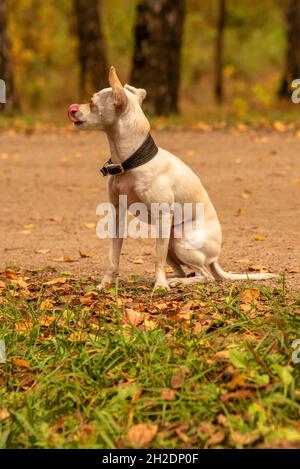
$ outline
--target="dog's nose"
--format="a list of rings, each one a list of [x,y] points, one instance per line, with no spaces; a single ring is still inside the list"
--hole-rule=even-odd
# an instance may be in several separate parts
[[[73,104],[69,107],[68,111],[68,115],[69,119],[73,122],[76,122],[76,119],[75,114],[78,110],[79,112],[79,105],[77,104]]]

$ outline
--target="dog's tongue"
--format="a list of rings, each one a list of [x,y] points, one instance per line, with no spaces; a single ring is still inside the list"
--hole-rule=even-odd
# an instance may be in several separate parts
[[[69,107],[68,112],[68,118],[73,122],[77,122],[78,120],[77,118],[76,120],[75,114],[79,109],[79,105],[77,104],[73,104]]]

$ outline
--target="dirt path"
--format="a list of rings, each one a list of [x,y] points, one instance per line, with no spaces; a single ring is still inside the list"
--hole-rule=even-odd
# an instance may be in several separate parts
[[[82,274],[101,275],[106,265],[108,240],[98,240],[93,225],[97,220],[95,213],[98,202],[107,200],[105,181],[98,173],[98,169],[109,153],[105,137],[101,134],[86,134],[66,131],[61,133],[44,135],[34,134],[29,136],[6,134],[0,136],[0,271],[10,262],[26,268],[54,267],[59,271],[67,270]],[[290,134],[268,133],[260,134],[250,131],[245,133],[215,131],[206,133],[162,131],[152,133],[157,143],[178,155],[194,169],[201,178],[217,210],[223,229],[223,249],[220,261],[223,268],[238,272],[245,271],[249,265],[262,264],[273,271],[279,273],[300,268],[300,220],[299,216],[300,182],[300,139]],[[154,273],[154,244],[152,240],[127,240],[122,254],[121,275],[138,274],[149,277]],[[293,288],[299,286],[300,273],[287,273],[288,285]],[[64,256],[77,260],[71,263],[59,262]],[[90,257],[80,258],[79,251],[87,253]],[[142,256],[140,264],[136,263],[136,256]]]

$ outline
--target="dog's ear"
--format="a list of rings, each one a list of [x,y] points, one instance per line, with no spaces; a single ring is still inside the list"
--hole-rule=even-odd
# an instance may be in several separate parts
[[[111,66],[110,68],[108,81],[112,89],[114,100],[114,105],[116,109],[120,110],[125,109],[128,99],[125,92],[123,87],[118,77],[116,72],[115,67]]]
[[[140,105],[142,105],[142,103],[146,97],[147,93],[145,89],[140,88],[136,88],[130,85],[127,84],[123,87],[134,94],[138,96]]]

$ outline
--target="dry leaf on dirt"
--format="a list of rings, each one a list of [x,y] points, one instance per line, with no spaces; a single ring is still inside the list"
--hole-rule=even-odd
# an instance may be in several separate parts
[[[13,360],[13,364],[17,367],[29,369],[30,367],[30,366],[27,360],[23,359],[14,358]]]
[[[260,297],[260,291],[256,289],[247,289],[245,290],[244,290],[242,295],[241,298],[241,302],[243,303],[250,304],[258,301]]]
[[[79,251],[80,257],[83,258],[87,258],[91,256],[85,252],[81,251]]]
[[[214,446],[219,444],[222,443],[225,438],[225,433],[223,430],[219,430],[210,437],[206,442],[205,446],[208,447]]]
[[[88,305],[92,303],[94,301],[98,299],[98,294],[96,292],[92,291],[85,293],[80,299],[80,303],[84,305]]]
[[[263,272],[268,272],[267,266],[266,268],[264,265],[260,264],[252,264],[254,265],[250,265],[249,268],[250,271],[262,272],[265,273]]]
[[[84,226],[88,229],[94,229],[96,227],[96,223],[92,222],[86,222],[88,223],[84,223]]]
[[[250,445],[257,441],[260,437],[261,436],[259,432],[257,431],[252,432],[247,434],[242,434],[237,431],[235,431],[231,433],[230,438],[230,443],[233,445]]]
[[[57,262],[67,263],[71,263],[76,261],[76,259],[66,256],[64,256],[57,258],[53,258],[52,261]]]
[[[62,284],[66,283],[67,279],[68,278],[62,277],[58,277],[60,278],[55,278],[47,282],[45,282],[45,285],[53,285]]]
[[[265,241],[267,239],[266,236],[261,235],[257,234],[255,234],[254,236],[253,234],[253,239],[256,241]]]
[[[9,268],[6,268],[4,274],[5,272],[5,277],[9,279],[14,280],[19,278],[20,274],[19,272],[15,272],[15,271]]]
[[[155,437],[157,433],[158,429],[157,425],[151,424],[140,423],[132,426],[129,430],[127,434],[127,438],[132,446],[141,448],[145,447],[150,444]]]
[[[136,326],[140,324],[144,321],[144,317],[143,313],[140,312],[130,308],[126,308],[125,310],[124,321],[125,324],[132,325]]]
[[[37,249],[36,248],[35,253],[40,254],[46,254],[50,252],[50,250],[48,249]]]
[[[0,409],[0,422],[8,418],[10,415],[9,411],[6,409]]]

